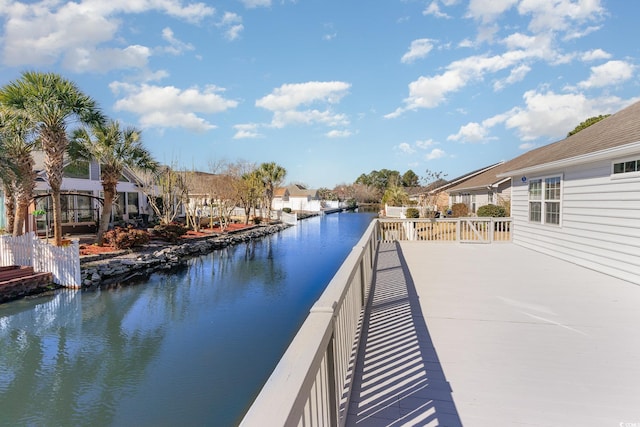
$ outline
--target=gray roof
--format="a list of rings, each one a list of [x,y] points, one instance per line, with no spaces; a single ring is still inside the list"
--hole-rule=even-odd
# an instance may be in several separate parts
[[[559,161],[580,158],[594,153],[603,152],[630,144],[640,142],[640,102],[636,102],[628,107],[586,128],[575,134],[557,142],[532,150],[507,162],[501,176],[510,176],[521,170]]]

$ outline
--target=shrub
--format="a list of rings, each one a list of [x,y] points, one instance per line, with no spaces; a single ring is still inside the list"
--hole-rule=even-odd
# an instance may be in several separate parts
[[[292,208],[286,207],[281,210],[286,213],[291,213],[292,210],[290,209]]]
[[[454,217],[460,217],[467,216],[468,214],[468,208],[466,204],[462,203],[457,203],[453,205],[452,205],[451,209],[452,213],[451,216]]]
[[[405,214],[406,218],[419,218],[419,210],[415,208],[407,208],[407,209]]]
[[[178,241],[179,237],[187,233],[187,228],[181,224],[175,223],[165,224],[158,225],[153,228],[153,233],[157,236],[164,240],[169,242],[174,243]]]
[[[257,216],[253,218],[253,223],[257,225],[258,224],[260,224],[262,220],[261,217],[257,217]]]
[[[477,217],[506,217],[506,211],[504,207],[491,204],[480,206],[477,211]]]
[[[117,227],[104,233],[103,237],[105,242],[117,249],[129,249],[137,246],[141,246],[149,242],[149,236],[146,231],[133,228],[130,226],[127,228]]]

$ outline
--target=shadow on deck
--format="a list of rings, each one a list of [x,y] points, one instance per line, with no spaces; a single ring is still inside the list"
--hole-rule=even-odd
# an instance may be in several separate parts
[[[346,426],[398,426],[405,425],[462,426],[452,395],[452,390],[444,374],[422,313],[413,280],[398,243],[382,243],[379,249],[372,296],[367,307],[368,317],[363,320],[363,340],[359,351],[350,406],[347,417]]]

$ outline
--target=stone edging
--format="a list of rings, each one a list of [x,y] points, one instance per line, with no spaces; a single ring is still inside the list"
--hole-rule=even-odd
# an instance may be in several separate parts
[[[83,260],[81,264],[81,276],[82,288],[94,288],[106,285],[128,281],[136,278],[140,279],[156,271],[169,270],[185,265],[187,259],[208,253],[221,248],[273,234],[291,226],[286,224],[277,224],[266,226],[254,227],[246,231],[215,236],[163,247],[155,251],[136,254],[123,251],[123,255],[108,258]]]

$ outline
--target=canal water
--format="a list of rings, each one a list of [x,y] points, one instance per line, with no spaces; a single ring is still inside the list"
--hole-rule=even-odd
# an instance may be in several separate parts
[[[146,283],[98,291],[62,291],[51,296],[0,305],[0,426],[71,426],[235,426],[268,377],[314,303],[373,218],[373,213],[339,213],[300,221],[297,226],[259,240],[234,246],[191,260],[187,267],[171,275],[153,274]]]

